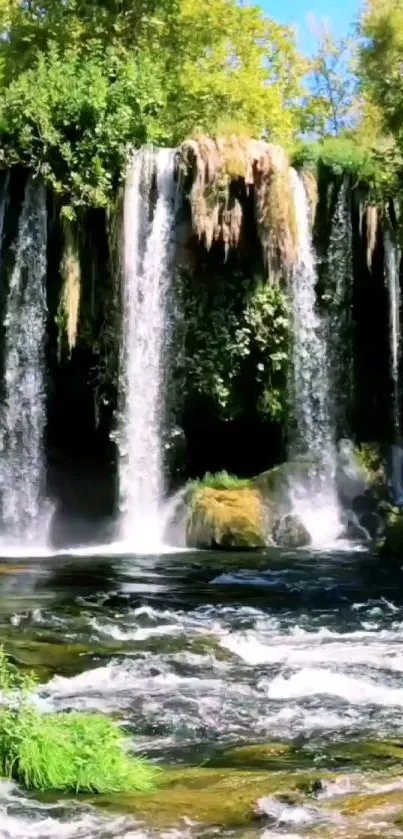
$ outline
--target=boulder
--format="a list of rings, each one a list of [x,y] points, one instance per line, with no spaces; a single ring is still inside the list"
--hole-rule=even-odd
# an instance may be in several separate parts
[[[290,548],[296,548],[308,546],[311,542],[311,538],[309,533],[299,517],[290,513],[277,520],[272,532],[272,538],[278,546]]]
[[[385,531],[381,540],[379,541],[378,546],[386,557],[401,559],[403,560],[403,513],[400,509],[394,508],[390,508],[389,512],[387,513]]]
[[[262,473],[253,479],[251,483],[257,488],[267,503],[277,509],[278,513],[282,514],[291,513],[290,494],[290,486],[295,484],[308,486],[314,478],[316,471],[316,465],[312,458],[301,458],[300,460],[287,462],[279,465],[267,471]]]
[[[204,549],[239,549],[263,547],[266,543],[265,532],[265,509],[259,492],[253,487],[246,487],[238,489],[216,489],[201,486],[194,491],[190,500],[186,528],[186,542],[188,547]]]

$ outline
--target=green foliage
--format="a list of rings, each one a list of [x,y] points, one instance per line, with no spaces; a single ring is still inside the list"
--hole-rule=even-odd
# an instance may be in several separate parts
[[[51,45],[47,54],[40,54],[34,66],[13,78],[3,93],[0,105],[0,135],[2,139],[2,158],[5,163],[22,162],[35,171],[40,171],[56,192],[68,197],[74,205],[87,204],[103,206],[108,203],[118,174],[123,166],[129,142],[140,143],[159,140],[159,133],[152,119],[146,116],[147,109],[158,99],[158,80],[144,61],[139,67],[134,60],[123,65],[118,54],[111,49],[102,54],[89,56],[83,63],[81,54],[75,49],[66,49],[62,55],[57,45]]]
[[[3,693],[3,700],[0,709],[0,775],[14,779],[29,789],[103,793],[134,790],[147,791],[154,788],[157,770],[141,758],[133,758],[124,751],[124,736],[114,723],[102,715],[75,712],[43,714],[37,710],[31,698],[35,683],[34,678],[21,675],[10,663],[2,648],[0,648],[0,689]]]
[[[40,173],[64,200],[69,214],[76,205],[107,206],[111,201],[117,181],[121,176],[128,148],[150,142],[173,146],[193,132],[223,130],[222,114],[228,127],[235,121],[256,136],[268,131],[272,138],[289,143],[298,126],[297,106],[304,66],[297,53],[293,32],[265,17],[257,6],[241,6],[234,0],[213,0],[200,12],[198,0],[99,0],[64,0],[33,0],[29,3],[0,1],[0,28],[5,36],[0,41],[0,161],[7,165],[18,161]]]
[[[239,478],[224,471],[212,474],[208,472],[200,479],[196,481],[192,481],[188,488],[193,492],[195,492],[201,489],[207,488],[219,490],[229,489],[243,489],[251,486],[250,480]]]
[[[289,333],[288,305],[285,293],[279,287],[263,282],[258,276],[250,281],[235,271],[226,277],[196,278],[190,284],[179,277],[178,294],[182,296],[183,337],[184,351],[181,361],[181,377],[185,383],[185,399],[196,404],[209,401],[216,416],[227,419],[257,410],[262,416],[280,419],[285,409],[286,401],[286,379]]]
[[[355,184],[366,184],[370,189],[374,198],[383,194],[393,191],[392,186],[394,182],[395,172],[388,158],[381,151],[359,142],[352,131],[352,136],[327,137],[317,141],[300,141],[296,143],[291,157],[293,165],[298,168],[317,169],[324,167],[336,175],[350,174]]]

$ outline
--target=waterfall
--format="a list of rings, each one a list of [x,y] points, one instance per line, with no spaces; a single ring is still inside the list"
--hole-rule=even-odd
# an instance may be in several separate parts
[[[400,400],[399,377],[400,347],[400,253],[397,245],[388,230],[384,237],[385,259],[385,270],[389,296],[389,319],[391,376],[393,383],[393,420],[395,436],[400,437]]]
[[[162,541],[162,522],[161,507],[164,497],[164,450],[162,437],[165,408],[165,373],[170,335],[170,302],[172,287],[172,239],[175,211],[174,152],[166,149],[154,150],[146,148],[134,154],[129,167],[125,191],[124,210],[124,292],[123,341],[121,365],[123,382],[120,439],[120,498],[122,538],[134,551],[152,552]]]
[[[402,447],[401,435],[399,369],[400,359],[400,263],[401,255],[398,246],[388,229],[384,235],[385,265],[385,273],[389,298],[389,319],[390,363],[391,377],[393,384],[393,421],[394,443],[391,448],[391,481],[394,503],[402,505],[403,501]]]
[[[4,329],[4,391],[1,415],[0,444],[0,481],[2,512],[2,527],[6,539],[23,543],[42,539],[45,526],[44,516],[45,472],[43,441],[46,417],[44,372],[45,368],[45,336],[47,312],[46,296],[47,232],[46,191],[44,185],[30,177],[27,182],[19,222],[17,239],[14,247],[15,259],[10,278]],[[4,202],[0,218],[4,217]]]
[[[311,535],[314,544],[330,543],[339,536],[342,530],[334,478],[335,468],[335,448],[334,431],[331,420],[326,341],[323,322],[316,309],[316,292],[317,276],[315,258],[313,250],[308,200],[302,178],[292,169],[291,176],[297,227],[297,262],[291,277],[292,314],[293,318],[293,348],[292,375],[290,383],[293,424],[290,443],[290,460],[308,457],[309,470],[306,481],[295,481],[291,489],[291,500],[294,511],[303,521]]]
[[[354,389],[353,348],[353,319],[352,315],[353,299],[353,268],[352,264],[353,240],[350,201],[350,192],[348,180],[344,177],[339,187],[331,220],[331,231],[326,256],[326,290],[328,297],[328,313],[327,334],[328,356],[332,397],[331,402],[332,417],[339,438],[349,434],[349,415],[353,400]]]

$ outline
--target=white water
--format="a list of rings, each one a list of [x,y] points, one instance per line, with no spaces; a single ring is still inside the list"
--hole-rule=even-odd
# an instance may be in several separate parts
[[[135,552],[151,553],[162,549],[165,522],[163,512],[164,494],[164,455],[162,437],[165,408],[165,372],[170,329],[170,301],[172,285],[172,236],[175,214],[174,153],[167,149],[152,150],[146,148],[136,153],[130,163],[125,191],[124,212],[124,317],[122,363],[122,403],[120,438],[120,486],[121,536],[128,549]],[[156,195],[153,187],[156,178]]]
[[[291,460],[306,455],[318,466],[312,470],[312,474],[307,482],[295,482],[291,488],[291,500],[294,512],[301,518],[311,536],[314,546],[330,545],[341,535],[342,527],[334,478],[335,466],[335,443],[330,411],[330,399],[327,366],[327,355],[323,324],[316,307],[316,290],[317,276],[309,217],[309,205],[303,182],[295,171],[291,170],[292,185],[296,212],[298,251],[297,264],[292,274],[293,328],[294,335],[293,354],[292,403],[295,423],[290,449]]]
[[[326,338],[328,349],[328,363],[331,393],[330,398],[330,406],[332,421],[336,428],[338,438],[349,436],[350,431],[348,417],[353,398],[354,383],[353,318],[352,314],[353,300],[353,268],[352,264],[353,244],[353,237],[351,217],[350,197],[351,193],[348,181],[345,178],[339,189],[331,222],[331,233],[326,256],[326,267],[327,271],[326,284],[328,299],[327,307],[328,311]]]
[[[15,261],[10,280],[5,321],[4,378],[4,394],[1,415],[0,444],[0,478],[3,538],[8,543],[30,544],[46,542],[47,520],[44,500],[45,492],[45,471],[43,441],[46,417],[45,404],[45,337],[47,310],[46,295],[46,257],[47,235],[46,192],[44,185],[30,177],[26,185],[15,249]],[[0,218],[4,219],[4,202]]]
[[[400,284],[399,280],[400,266],[400,253],[395,241],[393,241],[390,233],[386,231],[384,239],[385,255],[385,270],[389,296],[389,317],[390,339],[391,375],[393,382],[393,413],[394,429],[397,435],[399,435],[400,429],[400,421],[399,410],[400,406],[399,381],[400,341]]]

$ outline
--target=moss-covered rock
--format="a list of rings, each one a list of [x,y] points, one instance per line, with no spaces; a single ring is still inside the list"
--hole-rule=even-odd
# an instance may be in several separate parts
[[[201,487],[192,494],[186,526],[186,540],[189,547],[209,549],[258,548],[266,545],[265,528],[265,511],[261,496],[257,490],[251,487],[219,490],[208,487]]]
[[[217,768],[201,766],[172,769],[164,769],[160,776],[158,792],[145,795],[122,795],[113,799],[97,799],[101,805],[134,813],[136,817],[156,827],[171,827],[180,824],[185,817],[201,824],[221,826],[226,829],[246,827],[257,821],[256,804],[259,799],[268,796],[288,796],[297,801],[303,799],[297,787],[298,773],[271,773],[264,769],[258,771],[239,768]]]
[[[257,548],[274,543],[284,547],[300,547],[310,544],[310,536],[303,524],[292,512],[289,494],[290,486],[292,481],[306,482],[310,479],[312,470],[312,460],[281,464],[248,481],[223,473],[216,475],[206,475],[203,480],[190,486],[188,495],[187,546],[206,549]]]
[[[386,556],[393,558],[403,558],[403,511],[397,508],[389,507],[386,512],[386,525],[384,533],[378,541],[378,549]]]

